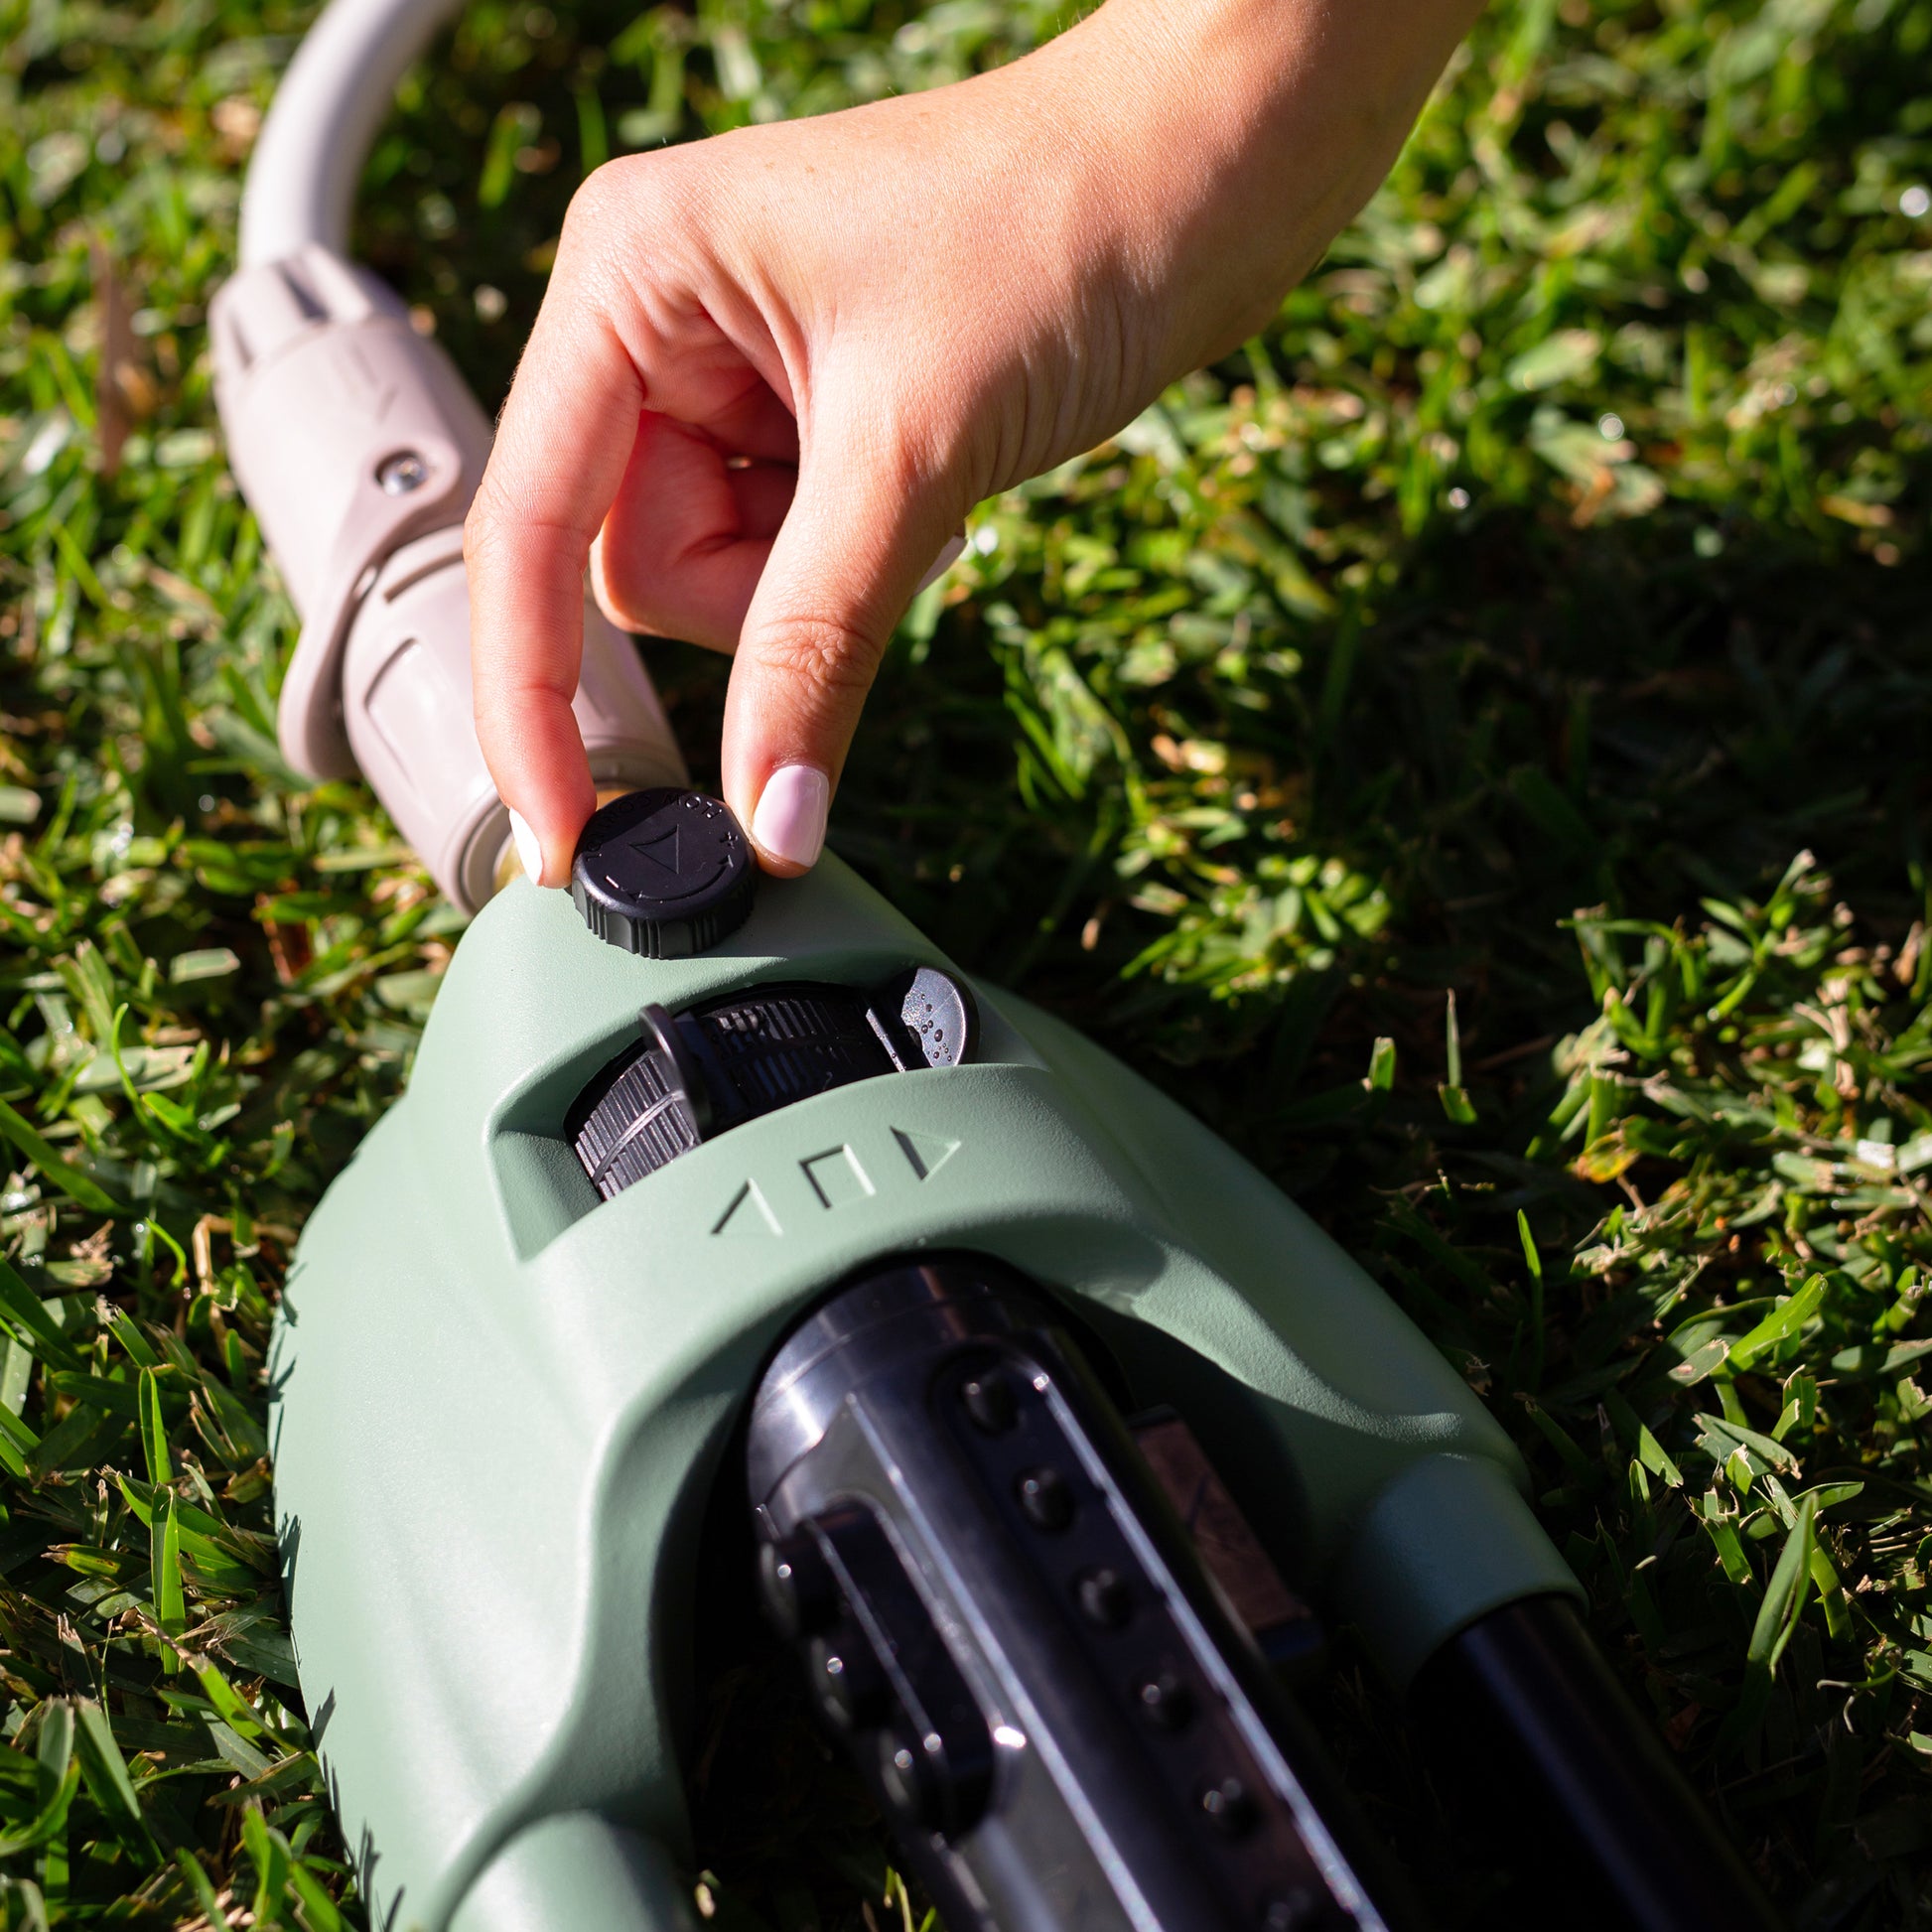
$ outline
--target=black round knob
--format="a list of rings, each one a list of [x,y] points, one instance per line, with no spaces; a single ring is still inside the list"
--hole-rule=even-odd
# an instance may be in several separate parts
[[[648,958],[682,958],[710,949],[742,924],[752,909],[757,867],[748,842],[727,805],[696,790],[662,786],[626,794],[596,811],[580,836],[572,874],[572,897],[590,929],[608,942]]]

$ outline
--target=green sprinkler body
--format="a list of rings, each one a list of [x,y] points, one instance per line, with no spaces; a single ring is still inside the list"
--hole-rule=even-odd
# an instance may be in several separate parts
[[[670,788],[625,797],[591,821],[572,897],[515,883],[487,905],[455,954],[408,1088],[317,1209],[298,1248],[272,1365],[277,1498],[302,1685],[375,1924],[433,1931],[686,1925],[688,1832],[678,1750],[690,1710],[696,1549],[709,1511],[753,1511],[774,1614],[843,1696],[822,1700],[956,1926],[1372,1926],[1407,1922],[1279,1704],[1227,1594],[1195,1563],[1117,1414],[1177,1415],[1292,1591],[1346,1624],[1398,1685],[1524,1608],[1564,1620],[1578,1587],[1526,1505],[1514,1449],[1454,1372],[1352,1260],[1239,1157],[1144,1080],[1041,1011],[962,973],[833,857],[803,880],[759,882],[722,805]],[[1171,1665],[1209,1758],[1168,1776],[1164,1725],[1121,1714]],[[1138,1677],[1095,1651],[1094,1574],[1170,1648]],[[971,1868],[975,1846],[1064,1803],[1067,1845],[1001,1850],[1013,1883]],[[1261,1868],[1216,1893],[1214,1873],[1273,1820],[1286,1851],[1286,1892]],[[1199,1891],[1123,1871],[1154,1833],[1155,1815]],[[1060,1430],[1012,1463],[974,1469],[975,1445],[1021,1429]],[[1525,1735],[1571,1723],[1546,1705],[1533,1724],[1491,1683],[1488,1715]],[[947,1424],[937,1389],[995,1404],[997,1430]],[[1617,1754],[1586,1721],[1554,1758]],[[1237,1830],[1185,1835],[1216,1817],[1218,1779],[1238,1802]],[[1078,1739],[1119,1736],[1083,1775]],[[1115,1540],[1059,1562],[1087,1530]],[[1057,1653],[1021,1655],[1050,1625]]]

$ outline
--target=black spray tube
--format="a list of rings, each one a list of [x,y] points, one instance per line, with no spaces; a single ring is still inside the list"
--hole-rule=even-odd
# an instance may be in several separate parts
[[[756,1393],[746,1446],[765,1610],[800,1655],[820,1718],[846,1748],[952,1932],[1341,1932],[1422,1924],[1275,1669],[1307,1644],[1310,1622],[1262,1560],[1228,1563],[1229,1539],[1184,1529],[1172,1498],[1219,1486],[1178,1420],[1131,1434],[1039,1291],[984,1257],[944,1256],[884,1265],[817,1308],[780,1347]],[[1457,1635],[1426,1666],[1413,1699],[1443,1773],[1483,1811],[1512,1817],[1550,1921],[1628,1932],[1775,1932],[1777,1918],[1616,1685],[1567,1602],[1541,1598],[1503,1607]]]
[[[1153,1471],[1037,1293],[995,1265],[964,1256],[883,1269],[825,1304],[790,1335],[758,1390],[747,1452],[767,1609],[801,1651],[821,1717],[842,1737],[952,1931],[1339,1932],[1415,1925],[1312,1735],[1201,1562]]]
[[[1778,1932],[1780,1921],[1743,1863],[1691,1790],[1660,1737],[1627,1700],[1571,1604],[1565,1598],[1535,1597],[1507,1605],[1457,1633],[1427,1663],[1411,1692],[1412,1709],[1443,1762],[1452,1756],[1465,1770],[1499,1854],[1521,1865],[1539,1889],[1567,1899],[1566,1925],[1585,1932]]]

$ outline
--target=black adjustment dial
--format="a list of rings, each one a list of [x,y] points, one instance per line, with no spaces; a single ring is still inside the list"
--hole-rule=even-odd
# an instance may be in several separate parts
[[[580,837],[572,874],[572,897],[590,929],[608,942],[648,958],[683,958],[708,950],[740,926],[752,910],[757,867],[751,848],[729,807],[704,793],[679,787],[659,787],[625,794],[595,812]]]
[[[816,983],[759,984],[676,1015],[654,1005],[643,1008],[639,1038],[601,1071],[578,1097],[565,1121],[565,1131],[588,1177],[607,1200],[720,1133],[770,1112],[858,1080],[955,1066],[973,1055],[978,1026],[968,988],[935,968],[919,966],[872,988]]]

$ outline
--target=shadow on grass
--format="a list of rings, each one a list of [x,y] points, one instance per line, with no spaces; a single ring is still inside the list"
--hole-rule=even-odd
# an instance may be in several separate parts
[[[1528,1147],[1561,1087],[1549,1048],[1598,1012],[1568,918],[1581,905],[1697,928],[1703,901],[1761,902],[1800,849],[1814,851],[1860,918],[1812,895],[1810,924],[1897,952],[1924,908],[1925,732],[1932,715],[1932,621],[1907,573],[1821,554],[1771,530],[1665,522],[1580,531],[1496,514],[1422,547],[1360,647],[1327,731],[1301,691],[1227,721],[1262,758],[1311,774],[1304,831],[1386,883],[1395,908],[1384,932],[1276,992],[1229,1002],[1187,985],[1129,980],[1100,995],[1139,938],[1118,912],[1088,950],[1079,935],[1117,887],[1095,837],[1104,807],[1025,819],[1011,810],[998,671],[973,637],[939,638],[925,667],[888,667],[841,799],[844,825],[904,831],[852,839],[852,852],[894,897],[969,963],[999,974],[987,937],[1050,921],[1023,989],[1122,1048],[1288,1186],[1394,1287],[1525,1443],[1540,1488],[1566,1474],[1528,1425],[1499,1364],[1520,1342],[1483,1289],[1509,1269],[1517,1206],[1530,1209],[1545,1254],[1579,1249],[1622,1194]],[[1666,1616],[1663,1672],[1631,1626],[1628,1598],[1596,1578],[1595,1631],[1636,1699],[1667,1727],[1689,1770],[1801,1925],[1883,1924],[1913,1885],[1908,1773],[1887,1742],[1884,1708],[1839,1712],[1823,1682],[1865,1668],[1802,1629],[1769,1742],[1714,1756],[1713,1732],[1758,1597],[1700,1585],[1696,1554]],[[1459,1833],[1390,1696],[1344,1647],[1315,1707],[1331,1747],[1445,1927],[1504,1922],[1531,1903]],[[1575,1276],[1551,1307],[1548,1350],[1571,1380],[1606,1355],[1614,1372],[1622,1302]],[[1545,1517],[1558,1537],[1591,1525],[1614,1566],[1671,1545],[1652,1508],[1549,1490]],[[1467,1258],[1458,1274],[1439,1254],[1417,1275],[1391,1263],[1390,1204],[1453,1194],[1449,1238]],[[723,680],[713,667],[666,649],[653,662],[684,713],[685,742],[705,746]],[[1462,1074],[1482,1103],[1473,1124],[1450,1126],[1433,1089],[1445,1078],[1444,993],[1460,994]],[[1839,1559],[1863,1566],[1893,1528],[1882,1480]],[[1361,1090],[1376,1036],[1394,1037],[1402,1074],[1387,1095]],[[1605,1414],[1587,1393],[1570,1405],[1587,1441]],[[1772,1019],[1819,980],[1765,990]],[[948,720],[944,760],[924,755],[934,710]],[[1333,638],[1311,641],[1310,679],[1326,671]],[[1626,1178],[1654,1193],[1675,1171],[1638,1169]],[[1679,1421],[1717,1400],[1709,1385],[1679,1402]],[[1689,1282],[1704,1265],[1683,1230]]]

